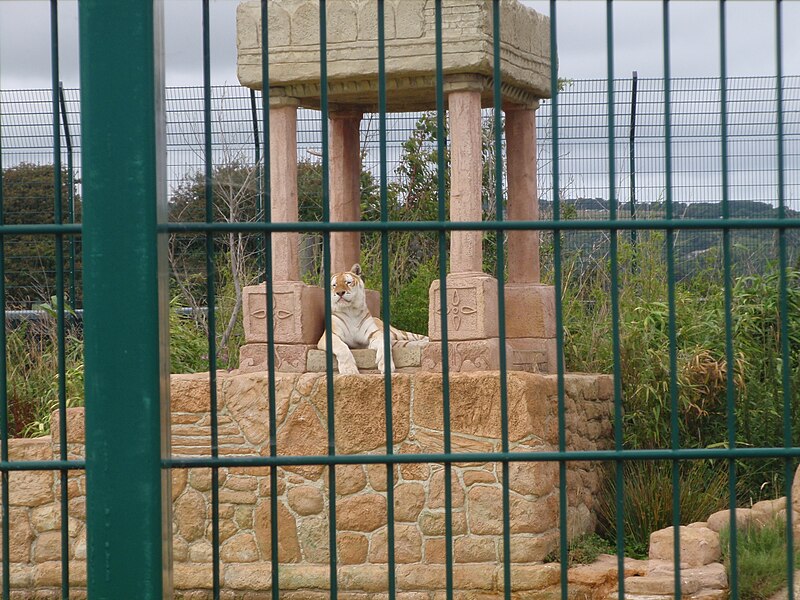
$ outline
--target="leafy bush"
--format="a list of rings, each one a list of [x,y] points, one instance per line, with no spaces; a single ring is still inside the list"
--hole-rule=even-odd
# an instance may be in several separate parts
[[[208,370],[208,344],[207,335],[194,318],[182,315],[179,311],[181,307],[176,298],[171,302],[169,318],[170,332],[170,361],[171,373],[190,373]]]
[[[421,266],[412,280],[406,285],[401,288],[391,301],[391,315],[394,326],[403,330],[427,334],[428,330],[429,289],[432,282],[439,277],[439,266],[432,261]]]
[[[568,567],[584,564],[591,564],[595,562],[600,554],[614,554],[616,550],[614,545],[596,534],[590,533],[576,537],[568,543],[567,557]],[[560,562],[560,550],[557,548],[546,556],[544,562]]]
[[[764,447],[783,446],[783,399],[779,270],[774,265],[760,275],[734,277],[731,290],[734,366],[727,365],[725,342],[725,306],[724,287],[718,270],[710,270],[675,284],[675,318],[678,439],[681,447],[708,448],[728,446],[728,379],[732,382],[736,442],[738,446]],[[625,448],[669,448],[672,440],[672,404],[670,381],[669,315],[664,235],[659,232],[641,235],[635,250],[627,240],[620,239],[619,266],[619,305],[620,367]],[[610,282],[612,278],[609,260],[585,261],[580,252],[564,257],[564,290],[565,358],[568,371],[613,373],[614,353],[612,341]],[[783,494],[783,471],[780,459],[749,459],[738,463],[738,497],[742,504]],[[800,271],[792,270],[788,273],[787,302],[787,331],[790,354],[790,381],[795,390],[800,383]],[[792,406],[790,415],[795,433],[800,426],[800,413]]]

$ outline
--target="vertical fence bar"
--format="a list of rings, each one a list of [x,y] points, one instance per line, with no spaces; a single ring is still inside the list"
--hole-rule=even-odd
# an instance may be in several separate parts
[[[554,230],[553,234],[556,340],[558,450],[561,454],[566,451],[565,416],[565,386],[564,377],[565,369],[563,351],[564,342],[563,321],[563,277],[561,261],[561,231]],[[553,211],[553,220],[557,223],[561,219],[560,202],[559,122],[559,86],[557,66],[558,47],[557,42],[557,0],[550,0],[550,54],[551,58],[550,81],[552,93],[551,106],[552,177]],[[568,503],[566,486],[567,476],[567,464],[565,460],[559,460],[559,560],[561,565],[560,576],[561,600],[568,600],[568,569],[563,567],[568,563],[567,507]]]
[[[632,220],[636,218],[636,154],[635,150],[636,132],[636,115],[637,103],[638,81],[638,72],[633,70],[632,75],[631,104],[630,115],[629,146],[630,184],[630,217]],[[637,238],[637,230],[631,229],[630,236],[632,245],[635,249]]]
[[[435,0],[435,38],[437,141],[437,181],[438,221],[447,222],[446,205],[445,156],[447,144],[446,136],[443,79],[443,69],[442,0]],[[440,305],[440,320],[442,336],[441,348],[442,364],[443,437],[443,454],[451,454],[449,358],[447,312],[447,242],[443,231],[438,234],[439,252]],[[445,579],[447,600],[453,600],[453,563],[451,463],[445,461],[444,486],[445,514]]]
[[[735,388],[734,383],[736,367],[733,343],[732,289],[731,254],[731,232],[727,225],[730,218],[729,197],[728,99],[726,25],[726,7],[725,0],[719,0],[720,53],[720,92],[722,191],[723,262],[725,355],[727,368],[726,379],[727,442],[729,448],[736,448]],[[737,524],[736,517],[736,461],[731,457],[728,461],[729,473],[730,543],[730,560],[731,570],[730,593],[732,598],[738,598]]]
[[[59,80],[59,99],[61,118],[67,150],[67,168],[68,202],[67,206],[68,214],[68,223],[73,224],[75,220],[74,173],[74,153],[66,106],[63,84]],[[76,281],[76,261],[75,240],[75,236],[70,236],[68,242],[69,249],[70,279],[70,290],[69,294],[70,306],[73,311],[77,308]]]
[[[678,417],[679,405],[679,386],[677,374],[677,345],[675,279],[675,233],[671,222],[673,217],[672,144],[671,82],[671,66],[669,0],[665,0],[662,4],[664,91],[665,177],[665,217],[669,223],[666,233],[667,285],[669,355],[670,422],[671,450],[678,450],[680,446],[680,433]],[[672,471],[673,553],[675,566],[680,564],[680,463],[676,458],[672,463]],[[680,600],[682,591],[680,568],[673,568],[675,600]]]
[[[322,189],[323,223],[330,224],[330,186],[329,116],[327,60],[327,0],[320,0],[319,13],[320,55],[320,85],[322,160]],[[326,229],[323,233],[323,274],[325,305],[325,323],[326,356],[327,434],[328,456],[336,456],[335,438],[333,362],[331,316],[331,263],[330,230]],[[333,600],[338,597],[338,588],[336,530],[336,464],[332,462],[329,466],[329,502],[330,596]]]
[[[264,137],[264,180],[259,192],[263,197],[261,204],[263,208],[262,218],[264,223],[271,223],[271,173],[269,60],[268,0],[261,0],[262,88],[262,113]],[[280,595],[279,582],[279,542],[278,519],[278,467],[272,465],[269,469],[270,493],[270,524],[271,596],[273,600],[278,600]],[[274,338],[274,318],[266,318],[269,422],[269,455],[273,458],[277,456],[277,433],[276,372]],[[266,315],[274,315],[272,245],[272,232],[268,229],[263,234],[262,245],[265,260],[263,261],[265,281],[266,303]]]
[[[63,223],[63,204],[60,105],[58,6],[58,0],[50,0],[51,52],[51,90],[53,153],[54,203],[54,222],[57,226]],[[55,250],[56,304],[54,308],[56,313],[59,437],[59,458],[63,461],[67,459],[66,402],[65,312],[64,301],[64,245],[63,234],[59,232],[55,236]],[[60,495],[61,570],[61,596],[65,599],[69,599],[69,549],[68,508],[68,473],[64,468],[59,471]]]
[[[388,222],[388,188],[386,112],[387,108],[386,98],[385,37],[385,8],[383,0],[377,0],[378,55],[379,115],[380,187],[380,218],[383,223]],[[386,453],[390,456],[394,453],[391,373],[389,366],[392,362],[391,357],[389,287],[389,246],[388,231],[381,231],[382,303],[383,337],[385,364],[384,383],[386,431]],[[394,511],[394,465],[387,462],[387,550],[388,596],[390,600],[396,597],[395,575],[395,534]]]
[[[494,162],[496,220],[501,223],[504,218],[502,139],[501,46],[501,13],[499,0],[493,0],[493,117],[495,153]],[[505,455],[509,451],[507,376],[505,295],[505,263],[504,244],[505,232],[499,228],[495,233],[496,237],[496,271],[498,290],[498,300],[499,374],[501,425],[501,450]],[[504,596],[507,600],[511,599],[510,510],[509,461],[505,458],[502,463],[503,568]]]
[[[263,208],[261,189],[262,182],[260,133],[258,126],[258,121],[256,97],[255,89],[250,89],[250,103],[253,131],[254,150],[255,180],[255,219],[260,220]],[[263,246],[263,236],[257,236],[257,253],[258,269],[257,273],[259,278],[263,277],[264,272],[263,259],[264,261]]]
[[[153,600],[172,597],[169,556],[170,531],[170,472],[161,470],[161,454],[168,451],[168,351],[167,310],[166,231],[158,228],[166,219],[166,190],[163,67],[163,5],[160,0],[134,3],[84,0],[79,5],[83,161],[84,247],[86,260],[85,295],[85,322],[88,596],[94,600],[119,599],[121,591],[135,592],[138,599]],[[127,140],[125,152],[119,152],[119,140]]]
[[[8,451],[8,376],[5,309],[6,305],[5,272],[5,236],[0,232],[0,305],[3,309],[3,317],[0,321],[0,461],[5,463],[9,460]],[[2,554],[2,588],[3,598],[10,598],[10,557],[9,488],[9,474],[8,470],[3,470],[1,475],[0,500],[2,504],[2,521],[0,527]],[[3,119],[2,102],[0,102],[0,225],[5,223],[3,147],[2,141],[3,133]]]
[[[620,361],[619,294],[618,233],[616,228],[609,231],[610,241],[610,257],[612,341],[613,351],[614,403],[614,435],[615,449],[620,452],[623,448],[621,368]],[[615,121],[614,95],[615,91],[614,66],[613,0],[606,0],[607,95],[608,167],[609,191],[609,219],[612,223],[617,219]],[[624,573],[624,554],[625,550],[624,537],[624,461],[618,458],[615,463],[616,469],[616,514],[618,573]],[[619,598],[624,598],[624,576],[619,576],[618,581]]]
[[[784,448],[788,450],[793,445],[792,424],[792,403],[791,358],[789,337],[788,278],[788,254],[785,228],[780,228],[778,232],[779,238],[779,307],[781,350],[781,370],[783,401],[783,436]],[[784,131],[783,51],[782,0],[776,0],[775,5],[776,97],[777,120],[776,125],[779,215],[780,220],[786,218],[785,144]],[[787,586],[788,600],[794,600],[795,593],[794,584],[795,556],[793,523],[792,470],[793,461],[787,455],[784,459],[785,492],[786,502],[786,526]]]
[[[211,454],[212,458],[219,458],[217,376],[215,261],[214,236],[212,232],[208,231],[205,238],[206,254],[208,351],[209,374]],[[204,162],[205,222],[211,224],[214,220],[214,193],[212,111],[210,60],[211,58],[209,0],[202,0],[202,11],[203,68]],[[214,600],[220,600],[220,533],[219,510],[219,467],[215,465],[212,469],[211,487],[212,555],[212,589]]]

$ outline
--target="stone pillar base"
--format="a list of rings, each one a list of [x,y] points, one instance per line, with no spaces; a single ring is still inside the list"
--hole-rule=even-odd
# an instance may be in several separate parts
[[[450,369],[456,371],[498,370],[499,363],[497,280],[489,275],[477,273],[447,275],[448,340]],[[549,373],[556,373],[555,291],[553,286],[530,283],[511,283],[505,285],[505,298],[507,365],[508,370]],[[432,341],[423,351],[422,370],[441,371],[441,354],[442,344],[439,280],[435,280],[430,287],[429,335]]]
[[[555,288],[551,286],[531,283],[507,283],[505,287],[506,334],[509,339],[516,338],[537,338],[554,339],[556,334],[555,311]]]
[[[533,361],[539,373],[557,373],[556,323],[555,318],[555,287],[532,283],[508,283],[505,287],[506,327],[507,340],[513,349],[518,359],[524,361]]]
[[[518,370],[552,374],[557,373],[557,346],[555,338],[515,338],[506,340],[508,344],[513,350],[508,361],[510,370]]]
[[[317,345],[291,344],[275,344],[275,370],[281,372],[302,373],[307,372],[307,358],[309,350],[315,349]],[[263,372],[268,369],[268,343],[248,343],[240,347],[240,362],[239,373]]]
[[[497,280],[489,275],[482,273],[458,273],[448,275],[446,280],[448,341],[485,341],[498,336],[498,317]],[[442,341],[441,322],[440,282],[437,278],[432,283],[429,290],[429,336],[432,341]]]
[[[324,292],[322,288],[305,284],[299,281],[275,282],[273,286],[274,344],[316,344],[322,335],[324,326]],[[245,339],[248,343],[267,343],[266,285],[262,284],[255,286],[246,286],[243,291],[243,319]]]
[[[323,332],[324,324],[324,292],[322,288],[305,284],[299,281],[281,281],[273,284],[273,304],[275,359],[276,371],[301,373],[306,371],[307,353],[308,349],[315,347]],[[243,321],[246,344],[240,348],[240,372],[267,371],[267,331],[266,284],[244,287],[243,294]]]

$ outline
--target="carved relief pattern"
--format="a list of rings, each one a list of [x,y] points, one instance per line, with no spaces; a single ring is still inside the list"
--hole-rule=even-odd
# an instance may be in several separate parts
[[[295,294],[291,291],[287,292],[274,292],[275,335],[276,339],[284,339],[285,336],[293,334],[295,330],[295,313],[298,304],[295,300]]]
[[[474,288],[456,288],[448,291],[447,314],[449,318],[449,323],[454,330],[460,330],[465,319],[478,313],[477,302],[477,290]],[[441,306],[436,306],[436,313],[441,315]]]
[[[294,300],[294,292],[291,291],[287,292],[274,292],[273,299],[273,304],[275,319],[274,327],[276,339],[282,339],[281,336],[289,333],[293,333],[295,328],[295,318],[296,303]],[[251,301],[252,308],[250,314],[253,323],[258,325],[253,329],[266,337],[266,297],[260,294],[255,302]]]

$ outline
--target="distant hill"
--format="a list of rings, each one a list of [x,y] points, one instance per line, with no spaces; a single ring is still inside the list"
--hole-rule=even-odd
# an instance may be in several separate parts
[[[721,267],[722,245],[722,232],[718,230],[677,230],[675,240],[676,275],[681,279],[703,269]],[[748,274],[762,271],[768,263],[778,259],[778,230],[738,229],[731,232],[732,262],[736,274]],[[564,232],[563,242],[565,251],[576,253],[580,261],[593,262],[599,260],[608,253],[608,231],[599,231]],[[567,220],[581,219],[604,220],[609,219],[609,202],[602,198],[578,198],[561,201],[561,217]],[[778,208],[769,203],[756,201],[730,201],[728,206],[730,218],[739,219],[778,218]],[[686,220],[697,219],[717,219],[722,217],[722,204],[718,202],[699,202],[695,203],[673,203],[673,214],[676,219]],[[665,203],[643,203],[636,206],[636,218],[645,219],[665,218]],[[789,229],[786,234],[790,264],[796,264],[800,255],[800,231]],[[540,213],[542,218],[551,218],[552,202],[540,202]],[[629,205],[621,204],[618,208],[618,218],[629,219]],[[800,218],[800,212],[787,208],[786,216],[790,218]],[[631,239],[626,231],[623,239]]]

